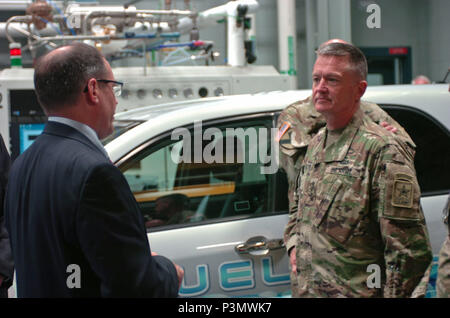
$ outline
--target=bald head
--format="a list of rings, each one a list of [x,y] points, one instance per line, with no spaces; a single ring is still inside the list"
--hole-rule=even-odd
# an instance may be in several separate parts
[[[86,84],[89,78],[103,77],[106,73],[105,60],[99,51],[93,47],[79,42],[75,42],[69,45],[61,47],[50,52],[39,59],[35,66],[34,80],[36,95],[41,105],[48,114],[76,103]]]
[[[337,39],[335,39],[331,39],[323,43],[322,45],[325,45],[333,43],[349,44],[352,44],[344,40],[340,39],[335,38]]]
[[[429,78],[427,76],[423,75],[418,75],[412,80],[412,84],[420,85],[421,84],[430,84],[431,82]]]

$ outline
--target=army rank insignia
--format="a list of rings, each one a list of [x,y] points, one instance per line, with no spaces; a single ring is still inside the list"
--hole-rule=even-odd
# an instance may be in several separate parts
[[[402,174],[396,174],[393,187],[392,201],[392,205],[396,207],[412,208],[413,204],[414,190],[412,181],[410,176]]]

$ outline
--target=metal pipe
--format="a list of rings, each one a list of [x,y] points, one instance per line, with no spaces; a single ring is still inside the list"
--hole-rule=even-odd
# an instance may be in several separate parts
[[[307,62],[306,71],[302,74],[306,74],[306,80],[307,84],[306,87],[312,88],[312,80],[310,75],[312,71],[315,59],[315,54],[314,52],[317,46],[317,11],[316,4],[317,4],[315,0],[306,0],[306,8],[305,12],[306,26],[306,34]]]
[[[238,6],[247,6],[247,15],[256,11],[259,5],[257,1],[247,0],[242,0],[240,1],[231,1],[224,5],[226,11],[227,23],[227,55],[228,65],[233,66],[243,66],[246,64],[245,51],[244,40],[245,42],[244,29],[244,22],[239,27],[236,22],[236,18],[238,15]],[[213,11],[209,13],[214,15]]]
[[[32,1],[30,0],[20,1],[22,0],[16,0],[14,1],[0,1],[0,10],[4,11],[9,10],[11,11],[16,10],[21,10],[25,11],[30,4],[32,4]]]
[[[34,39],[39,42],[42,41],[42,38],[33,34],[29,33],[29,32],[17,27],[13,25],[12,24],[12,28],[16,29],[16,31],[21,33],[25,35],[26,37],[30,38],[30,37]],[[59,46],[51,42],[47,41],[44,42],[48,42],[49,45],[55,48]]]
[[[175,16],[189,16],[194,13],[190,11],[172,10],[133,10],[123,9],[123,11],[109,11],[111,10],[103,11],[92,11],[88,13],[84,18],[82,30],[82,33],[86,34],[87,32],[88,21],[94,18],[105,17],[128,18],[140,19],[145,18],[154,18],[155,15],[164,15],[172,17]],[[77,12],[73,12],[70,14],[77,14]]]
[[[279,69],[280,73],[289,75],[293,83],[293,87],[297,87],[297,46],[296,23],[296,17],[295,0],[277,0],[278,26],[278,30],[279,34],[278,38],[279,56]]]
[[[245,65],[244,36],[243,28],[236,28],[235,18],[237,14],[237,7],[240,5],[244,5],[248,7],[247,15],[256,12],[259,6],[258,2],[255,0],[238,0],[236,1],[230,1],[223,5],[209,9],[198,14],[196,20],[197,29],[198,29],[217,24],[217,20],[221,17],[227,18],[228,25],[227,28],[227,56],[229,65]],[[190,31],[193,26],[192,18],[188,17],[180,18],[177,28],[180,33],[183,34]]]
[[[234,5],[229,5],[227,12],[227,64],[231,66],[244,66],[246,62],[245,56],[244,37],[244,29],[243,24],[239,27],[236,22],[237,12],[237,8],[239,4]]]
[[[11,16],[7,21],[5,27],[5,35],[9,42],[11,43],[15,42],[13,38],[10,35],[8,31],[9,26],[11,22],[16,21],[26,23],[29,25],[30,22],[31,24],[32,18],[31,16]]]
[[[39,41],[61,41],[65,40],[69,41],[78,40],[96,40],[100,41],[117,40],[143,39],[150,39],[158,37],[165,38],[178,38],[180,34],[176,33],[161,34],[155,35],[157,34],[141,35],[134,35],[127,32],[125,35],[118,36],[116,35],[74,35],[76,36],[70,35],[61,35],[46,37],[41,37],[33,36]]]
[[[147,76],[147,69],[146,52],[146,45],[145,41],[141,41],[144,43],[142,44],[143,50],[143,54],[144,70],[144,76]]]
[[[74,35],[76,36],[70,35],[64,35],[62,36],[42,37],[39,38],[39,40],[46,41],[61,41],[68,40],[66,41],[81,40],[97,40],[102,41],[118,39],[126,39],[123,37],[119,37],[107,35],[95,36],[97,35]]]
[[[15,30],[18,29],[22,29],[27,28],[27,25],[23,23],[13,22],[12,21],[9,25],[8,30],[10,36],[13,37],[23,36],[23,34]],[[48,26],[45,29],[39,30],[39,34],[49,35],[48,36],[57,34],[57,32],[52,28]],[[0,38],[2,37],[6,37],[6,31],[5,33],[6,24],[7,23],[3,22],[1,23],[0,24]],[[32,24],[32,29],[34,32],[34,27]]]
[[[25,11],[28,7],[30,5],[35,1],[31,0],[11,0],[7,1],[3,0],[0,0],[0,10],[3,11]],[[62,1],[53,1],[51,2],[55,5],[61,6],[65,3]],[[98,4],[98,1],[90,3],[91,4]]]

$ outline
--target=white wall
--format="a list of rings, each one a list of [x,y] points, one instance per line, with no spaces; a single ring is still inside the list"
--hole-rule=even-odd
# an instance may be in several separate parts
[[[429,3],[429,31],[428,36],[429,40],[427,44],[428,48],[428,54],[422,60],[428,62],[428,70],[432,79],[439,80],[443,79],[450,65],[450,1],[446,0],[431,0]]]

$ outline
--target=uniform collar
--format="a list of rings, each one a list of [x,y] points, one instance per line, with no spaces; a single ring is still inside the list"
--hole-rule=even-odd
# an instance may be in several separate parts
[[[323,128],[320,133],[321,139],[317,147],[315,147],[314,151],[311,158],[316,158],[315,163],[328,162],[339,161],[343,161],[345,158],[356,134],[360,127],[363,122],[363,113],[360,108],[355,112],[355,113],[349,123],[342,132],[338,139],[333,143],[331,147],[325,148],[326,134],[326,128]]]

